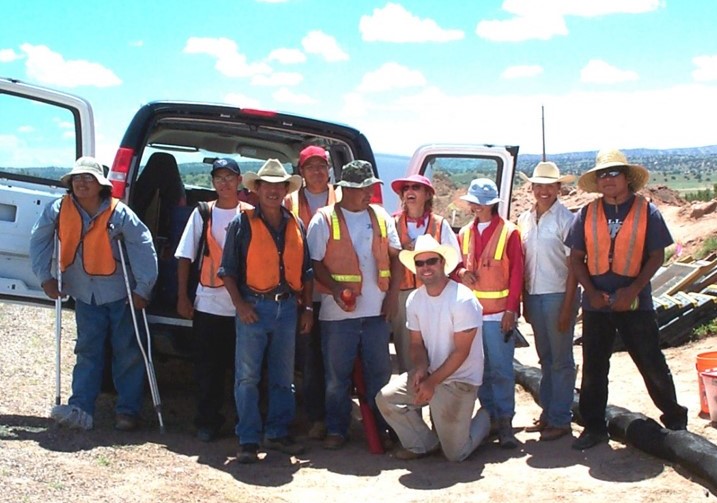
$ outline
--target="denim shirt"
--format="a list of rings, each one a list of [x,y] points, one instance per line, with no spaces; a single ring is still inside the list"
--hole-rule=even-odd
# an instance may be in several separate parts
[[[110,219],[108,228],[116,269],[111,276],[94,276],[85,272],[82,259],[83,245],[81,241],[74,261],[62,274],[62,292],[82,302],[89,304],[102,305],[128,297],[119,255],[117,236],[122,236],[131,291],[148,300],[158,275],[157,259],[150,232],[129,207],[119,201]],[[62,197],[47,204],[31,232],[30,255],[33,272],[42,284],[56,276],[56,260],[54,256],[54,243]],[[91,221],[99,216],[110,204],[110,198],[103,200],[97,213],[93,218],[75,202],[75,198],[71,197],[81,216],[83,237],[88,229]]]
[[[251,240],[251,229],[247,214],[242,212],[231,221],[227,230],[221,265],[218,271],[218,277],[230,276],[234,278],[242,295],[252,294],[246,283],[246,260],[249,244]],[[278,250],[284,250],[285,242],[285,232],[288,221],[294,217],[286,208],[281,207],[282,218],[279,229],[275,229],[267,223],[261,211],[260,205],[254,208],[254,218],[259,218],[264,222],[274,241]],[[301,232],[304,251],[304,260],[302,266],[302,284],[313,279],[313,271],[304,226],[300,219],[297,219]],[[283,268],[280,272],[280,284],[269,293],[274,294],[292,291],[285,279]]]

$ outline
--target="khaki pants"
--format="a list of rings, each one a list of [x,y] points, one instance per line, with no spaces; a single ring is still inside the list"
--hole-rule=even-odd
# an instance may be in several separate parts
[[[407,372],[413,368],[413,366],[410,355],[410,338],[409,331],[406,327],[406,301],[408,297],[414,290],[403,290],[399,292],[398,305],[398,311],[392,322],[393,341],[397,356],[398,372],[400,374]]]
[[[422,416],[422,407],[414,404],[413,390],[408,387],[409,374],[405,373],[382,388],[376,397],[376,404],[388,424],[394,429],[404,448],[417,453],[425,453],[434,450],[440,445],[447,459],[451,461],[462,461],[472,453],[489,433],[490,425],[490,417],[486,410],[480,409],[473,415],[476,399],[477,386],[456,381],[441,384],[436,387],[434,394],[428,405],[435,432],[427,425]]]

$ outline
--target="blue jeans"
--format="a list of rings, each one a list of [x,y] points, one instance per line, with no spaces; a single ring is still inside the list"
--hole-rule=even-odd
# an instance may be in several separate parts
[[[266,354],[268,373],[268,410],[264,432],[267,438],[279,438],[287,435],[289,424],[293,421],[295,414],[295,403],[293,383],[295,344],[295,334],[297,319],[297,302],[293,296],[281,301],[266,300],[255,296],[247,295],[244,299],[253,305],[259,319],[256,323],[247,324],[237,321],[237,329],[235,362],[236,366],[234,391],[238,417],[238,421],[235,431],[242,445],[260,443],[262,431],[262,421],[259,408],[259,394],[258,385],[261,379],[262,365]]]
[[[537,352],[540,360],[542,375],[539,392],[542,409],[541,419],[552,426],[559,427],[569,426],[572,418],[571,408],[573,403],[576,372],[573,354],[573,338],[575,318],[573,316],[571,326],[564,332],[559,332],[557,325],[565,294],[561,293],[525,295],[525,309],[534,333]]]
[[[117,391],[116,413],[137,416],[141,413],[146,371],[141,352],[136,339],[129,305],[125,299],[117,301],[101,305],[92,305],[76,300],[75,313],[77,329],[77,339],[75,347],[76,361],[73,371],[72,392],[68,404],[77,406],[88,414],[94,416],[96,398],[100,394],[105,357],[105,347],[108,337],[112,348],[112,373],[114,385]]]
[[[366,390],[366,398],[375,416],[380,429],[386,429],[386,424],[376,407],[375,396],[389,381],[391,374],[391,365],[388,345],[389,339],[389,325],[381,315],[380,316],[321,322],[322,349],[324,360],[326,387],[326,423],[327,433],[347,436],[350,424],[351,410],[351,393],[352,373],[357,356],[361,357]]]
[[[515,409],[515,398],[514,394],[515,380],[513,366],[515,343],[512,337],[506,342],[502,331],[500,321],[484,321],[483,326],[484,372],[482,384],[479,388],[478,395],[481,404],[490,414],[492,420],[501,419],[512,419]]]

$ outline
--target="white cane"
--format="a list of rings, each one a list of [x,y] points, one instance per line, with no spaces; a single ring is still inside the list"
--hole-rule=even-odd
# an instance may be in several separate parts
[[[137,320],[136,311],[133,302],[132,295],[122,243],[122,236],[116,236],[121,264],[134,328],[137,341],[141,351],[144,361],[151,392],[154,408],[157,414],[160,427],[160,433],[164,433],[165,431],[161,409],[161,403],[156,376],[152,359],[151,344],[151,336],[149,330],[146,313],[143,308],[142,311],[147,338],[148,353],[146,352],[142,343],[141,337]],[[115,226],[110,225],[110,230]]]
[[[58,295],[55,301],[55,389],[55,405],[61,405],[61,343],[62,305],[62,281],[61,258],[61,246],[58,234],[55,234],[55,244],[57,259],[57,273]]]

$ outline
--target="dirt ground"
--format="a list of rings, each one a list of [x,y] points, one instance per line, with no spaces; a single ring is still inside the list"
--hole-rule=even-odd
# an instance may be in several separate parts
[[[157,363],[167,433],[160,435],[148,393],[144,415],[146,423],[140,432],[122,434],[113,430],[112,395],[100,396],[93,431],[80,433],[59,428],[47,418],[54,399],[54,311],[3,304],[0,308],[0,378],[2,393],[0,400],[0,501],[24,502],[289,501],[481,501],[582,502],[620,500],[624,502],[714,500],[714,493],[681,469],[615,441],[582,453],[570,449],[571,436],[551,443],[537,443],[537,435],[517,431],[521,447],[507,452],[492,444],[483,445],[464,463],[450,463],[440,456],[409,462],[399,461],[388,455],[370,455],[358,420],[353,429],[353,439],[345,449],[336,452],[323,450],[318,442],[307,441],[308,453],[295,458],[271,452],[257,465],[238,465],[235,460],[237,444],[227,426],[224,438],[207,445],[195,439],[191,423],[193,391],[187,365],[177,361]],[[717,338],[713,337],[665,352],[675,377],[680,401],[689,408],[690,430],[717,443],[717,431],[706,419],[700,418],[695,369],[695,354],[717,349]],[[656,418],[660,415],[652,405],[628,356],[621,352],[612,358],[610,402]],[[71,311],[63,316],[63,400],[68,398],[73,356],[74,323]],[[530,424],[540,411],[530,395],[517,386],[516,429]],[[516,358],[524,364],[538,366],[533,346],[516,351]],[[522,329],[532,345],[529,326]],[[576,360],[580,361],[580,346],[575,346]],[[574,437],[581,429],[575,424]]]

